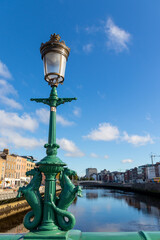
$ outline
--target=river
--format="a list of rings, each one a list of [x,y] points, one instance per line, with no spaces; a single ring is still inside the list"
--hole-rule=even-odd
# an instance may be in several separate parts
[[[108,189],[91,189],[83,189],[83,198],[77,198],[68,210],[73,213],[76,218],[76,224],[74,229],[78,229],[84,232],[115,232],[138,231],[142,230],[147,231],[160,231],[160,199],[154,197],[121,191]],[[21,214],[5,220],[5,222],[1,220],[0,227],[0,232],[17,233],[26,231],[23,226],[22,221],[24,214]]]

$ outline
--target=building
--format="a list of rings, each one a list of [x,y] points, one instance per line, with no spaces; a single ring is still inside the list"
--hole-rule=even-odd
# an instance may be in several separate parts
[[[26,172],[27,172],[34,168],[35,166],[35,161],[37,160],[32,157],[34,156],[21,156],[26,159]],[[28,176],[30,177],[27,177],[26,182],[28,182],[29,180],[29,183],[32,178],[32,176]]]
[[[35,167],[35,159],[31,156],[21,156],[14,154],[9,154],[9,149],[5,149],[2,151],[0,151],[0,182],[1,186],[3,185],[4,187],[9,186],[20,186],[30,182],[30,181],[32,177],[29,176],[28,178],[26,175],[26,171],[28,171]]]
[[[124,180],[126,183],[129,182],[129,170],[126,170],[124,174]]]
[[[155,165],[155,171],[156,177],[160,177],[160,162],[157,162]]]
[[[20,186],[25,184],[25,183],[29,181],[29,178],[26,177],[26,169],[27,159],[18,155],[14,155],[16,156],[16,171],[15,176],[16,174],[15,179],[16,177],[15,184],[16,186]]]
[[[4,158],[0,157],[0,180],[2,185],[2,180],[4,179],[5,175],[5,170],[6,160]]]
[[[132,181],[133,183],[137,182],[137,167],[136,167],[132,169]]]
[[[90,178],[93,178],[91,179],[97,181],[97,174],[94,173],[90,175]]]
[[[5,175],[4,182],[4,186],[13,186],[15,185],[16,169],[16,155],[12,154],[9,154],[9,149],[4,149],[5,156],[6,162]]]
[[[29,171],[35,167],[35,162],[37,160],[32,157],[34,156],[23,156],[21,157],[26,158],[27,162],[26,163],[26,171]]]
[[[155,166],[153,165],[148,165],[146,169],[147,175],[147,180],[150,180],[156,177],[156,175]]]
[[[123,183],[124,181],[124,173],[120,172],[116,172],[114,177],[114,181],[118,183]]]
[[[97,169],[95,168],[87,168],[86,171],[86,178],[90,178],[92,176],[90,175],[96,174],[97,176]]]
[[[141,165],[143,166],[138,166],[137,169],[137,182],[139,182],[140,183],[145,181],[146,179],[146,165]]]
[[[101,171],[98,175],[98,180],[102,181],[106,181],[107,172],[108,173],[110,172],[105,169]]]

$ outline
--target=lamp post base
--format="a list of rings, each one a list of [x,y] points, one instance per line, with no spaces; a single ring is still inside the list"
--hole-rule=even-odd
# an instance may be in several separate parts
[[[39,239],[47,239],[45,240],[53,239],[58,240],[63,239],[67,240],[68,239],[67,232],[64,232],[57,229],[58,230],[48,231],[40,231],[30,232],[25,235],[24,238],[25,239],[33,240],[37,239],[41,240]]]
[[[25,239],[33,240],[38,239],[42,239],[51,240],[53,239],[58,240],[62,239],[69,240],[80,240],[81,238],[82,232],[79,230],[74,230],[66,231],[68,232],[57,230],[59,231],[48,231],[38,232],[40,231],[34,232],[30,232],[25,235],[24,238]],[[98,239],[97,237],[96,239]]]

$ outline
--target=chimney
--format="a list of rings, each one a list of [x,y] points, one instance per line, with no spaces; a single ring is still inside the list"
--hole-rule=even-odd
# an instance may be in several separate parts
[[[4,149],[3,152],[4,153],[7,155],[9,154],[9,149]]]

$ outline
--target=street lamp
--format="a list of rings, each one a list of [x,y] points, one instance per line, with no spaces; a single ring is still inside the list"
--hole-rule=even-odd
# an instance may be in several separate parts
[[[61,41],[60,43],[60,36],[55,34],[53,34],[52,36],[51,34],[50,40],[44,44],[43,42],[41,45],[40,50],[42,57],[44,65],[44,71],[45,79],[51,87],[54,86],[58,86],[59,83],[62,84],[64,80],[65,70],[66,66],[66,62],[68,58],[70,52],[70,48],[69,48],[66,46],[64,41]]]
[[[31,101],[39,102],[50,106],[50,115],[49,126],[48,143],[44,145],[47,155],[41,161],[36,164],[38,168],[27,172],[26,176],[32,175],[34,176],[30,183],[25,187],[19,189],[18,197],[23,193],[27,201],[32,208],[32,212],[28,213],[24,219],[24,226],[31,231],[24,237],[27,239],[66,239],[67,231],[73,228],[75,224],[75,219],[73,215],[66,210],[74,200],[76,195],[81,196],[81,190],[79,186],[75,187],[68,176],[76,175],[76,172],[67,168],[65,163],[57,156],[57,150],[59,146],[56,142],[56,110],[58,106],[66,102],[70,102],[77,99],[75,98],[59,98],[57,94],[57,89],[58,85],[63,83],[64,79],[66,63],[69,55],[70,49],[66,46],[64,41],[60,41],[60,35],[52,34],[48,42],[41,44],[40,50],[44,65],[44,77],[45,79],[51,87],[51,92],[49,98],[39,98],[31,99]],[[44,200],[42,200],[39,191],[42,179],[41,173],[44,173],[45,177],[45,189]],[[56,175],[60,173],[60,184],[62,189],[58,200],[56,197]],[[31,220],[33,216],[35,220]]]

